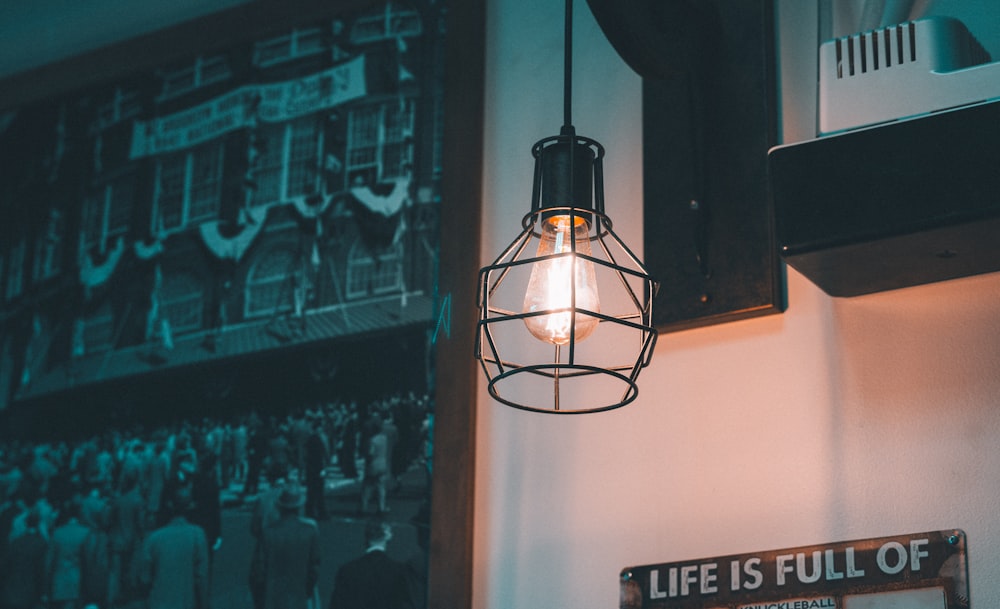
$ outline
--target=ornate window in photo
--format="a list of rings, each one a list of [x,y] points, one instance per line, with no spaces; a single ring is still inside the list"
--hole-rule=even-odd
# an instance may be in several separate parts
[[[109,301],[105,302],[92,313],[84,317],[83,322],[82,334],[84,353],[91,353],[105,351],[113,348],[115,331],[113,310]]]
[[[157,163],[156,198],[157,212],[154,216],[154,232],[161,228],[169,232],[183,229],[195,222],[216,219],[220,205],[223,161],[223,147],[221,141],[216,140],[183,152],[163,156]]]
[[[45,280],[57,276],[62,269],[62,258],[64,250],[65,227],[62,215],[55,210],[51,210],[48,220],[36,236],[34,245],[33,268],[32,276],[35,281]]]
[[[322,148],[322,133],[317,116],[307,116],[289,122],[271,125],[265,124],[260,130],[261,149],[253,175],[257,187],[254,197],[254,205],[266,205],[316,193],[320,187],[320,152]]]
[[[261,41],[254,43],[253,64],[259,67],[266,67],[316,54],[324,51],[322,32],[319,28],[293,29],[289,34]]]
[[[95,122],[93,126],[94,131],[102,131],[118,123],[138,116],[143,108],[137,90],[123,88],[117,85],[108,100],[97,106]]]
[[[165,275],[161,291],[161,315],[169,321],[171,331],[176,334],[200,330],[202,328],[204,307],[204,286],[193,273],[182,272]]]
[[[175,98],[205,86],[223,81],[231,77],[232,73],[226,57],[220,55],[211,57],[198,57],[191,63],[177,69],[161,72],[162,88],[158,101],[164,101]]]
[[[403,287],[403,265],[402,246],[398,243],[393,244],[378,254],[377,259],[373,257],[364,243],[359,240],[352,245],[348,258],[346,295],[348,299],[357,299],[374,295],[388,294],[401,291]]]
[[[385,102],[352,108],[348,114],[346,167],[347,187],[368,185],[405,176],[412,164],[412,143],[414,112],[414,103],[412,99],[394,99]]]
[[[301,289],[304,276],[302,269],[303,261],[293,250],[284,248],[276,248],[265,253],[255,261],[248,274],[245,290],[245,317],[260,317],[294,310],[295,306],[296,291]]]
[[[419,36],[422,32],[421,20],[417,11],[401,7],[389,2],[381,12],[357,19],[350,32],[350,39],[353,44],[366,44],[378,42],[384,40],[395,40],[401,38]]]
[[[106,182],[98,186],[93,193],[84,200],[83,227],[83,243],[85,248],[89,249],[96,246],[103,251],[110,245],[114,238],[125,236],[129,231],[134,201],[134,176],[128,174]]]
[[[5,278],[5,296],[7,300],[11,300],[19,296],[24,291],[24,270],[27,245],[26,239],[23,235],[14,246],[10,248],[7,258],[7,266]]]

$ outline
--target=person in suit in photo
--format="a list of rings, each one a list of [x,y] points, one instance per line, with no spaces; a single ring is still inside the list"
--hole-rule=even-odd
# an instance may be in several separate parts
[[[380,515],[388,512],[387,501],[387,487],[390,475],[390,448],[389,439],[384,430],[380,429],[369,439],[365,460],[365,469],[361,492],[361,514],[369,513],[372,495],[377,498],[377,510]]]
[[[42,606],[42,600],[47,594],[46,561],[48,549],[48,543],[40,529],[40,510],[34,506],[28,513],[25,532],[10,541],[7,553],[0,552],[0,607],[7,609],[35,609]]]
[[[250,582],[255,598],[259,600],[261,609],[306,609],[310,600],[315,597],[319,573],[320,555],[319,530],[315,521],[299,515],[305,500],[304,493],[298,484],[288,482],[277,497],[276,504],[279,514],[278,520],[264,527],[253,556],[250,573]]]
[[[49,597],[50,605],[53,609],[76,609],[81,598],[81,575],[83,555],[83,548],[89,532],[89,528],[79,521],[80,501],[75,499],[64,505],[60,515],[62,522],[53,532],[51,537],[48,556]]]
[[[411,586],[405,565],[391,558],[386,552],[386,548],[392,537],[392,529],[389,523],[377,519],[367,522],[365,530],[366,550],[361,556],[341,566],[336,573],[333,593],[330,600],[329,609],[412,609],[416,605],[411,597]]]
[[[189,522],[185,516],[192,507],[191,487],[187,484],[181,484],[170,490],[164,510],[169,519],[167,523],[153,532],[146,538],[141,551],[139,570],[140,585],[146,593],[146,606],[150,609],[207,609],[209,604],[208,571],[208,545],[202,528]]]
[[[305,449],[306,515],[316,520],[326,520],[329,516],[327,512],[325,497],[325,467],[328,461],[328,453],[326,443],[319,429],[318,421],[314,418],[316,428],[311,432],[306,440]]]

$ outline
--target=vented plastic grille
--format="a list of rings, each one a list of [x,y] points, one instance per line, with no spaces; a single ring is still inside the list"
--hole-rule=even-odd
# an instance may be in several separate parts
[[[835,48],[837,67],[837,79],[877,70],[887,68],[917,61],[917,48],[914,22],[904,23],[856,35],[835,39]]]

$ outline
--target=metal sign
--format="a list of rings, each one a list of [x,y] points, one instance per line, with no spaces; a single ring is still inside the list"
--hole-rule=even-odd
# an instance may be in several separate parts
[[[625,568],[620,575],[620,609],[967,609],[969,605],[965,533],[960,530],[945,530],[702,559]]]

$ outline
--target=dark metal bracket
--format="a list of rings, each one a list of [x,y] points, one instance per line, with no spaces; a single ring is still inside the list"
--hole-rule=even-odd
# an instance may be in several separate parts
[[[644,263],[661,286],[654,304],[654,324],[659,330],[668,332],[781,312],[786,308],[784,274],[774,238],[774,218],[768,184],[767,152],[776,142],[776,100],[773,0],[587,0],[605,35],[628,65],[643,77]]]

